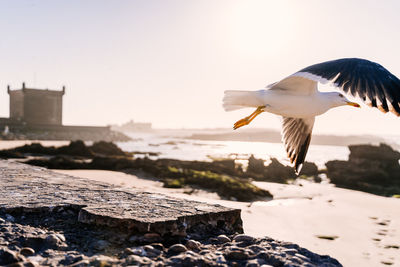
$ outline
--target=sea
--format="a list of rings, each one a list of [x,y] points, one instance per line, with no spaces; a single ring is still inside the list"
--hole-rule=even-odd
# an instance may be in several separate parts
[[[246,168],[248,158],[252,155],[257,158],[265,160],[267,165],[271,158],[276,158],[283,164],[290,165],[284,147],[282,143],[255,142],[249,141],[221,141],[197,140],[188,138],[194,133],[199,133],[199,131],[187,130],[159,130],[161,131],[126,133],[133,141],[117,143],[119,147],[125,151],[132,152],[141,152],[134,155],[137,157],[148,157],[152,159],[163,158],[167,158],[183,160],[189,160],[210,161],[218,159],[234,159],[236,163],[242,164]],[[325,168],[325,163],[331,160],[347,160],[349,155],[349,150],[347,146],[315,145],[311,145],[307,154],[306,161],[313,162],[320,168]],[[393,144],[400,145],[400,136],[394,135],[383,137],[388,143]],[[205,130],[200,133],[208,132]]]

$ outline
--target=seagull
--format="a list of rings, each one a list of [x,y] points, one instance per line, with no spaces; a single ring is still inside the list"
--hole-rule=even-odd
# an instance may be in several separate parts
[[[360,108],[359,104],[348,100],[345,95],[352,96],[370,106],[377,108],[384,113],[391,112],[400,117],[400,80],[379,64],[368,60],[356,58],[343,58],[309,66],[275,83],[268,85],[264,90],[250,91],[243,91],[229,90],[224,92],[223,105],[225,112],[250,107],[257,108],[252,114],[238,121],[233,125],[235,130],[248,124],[263,112],[267,112],[282,116],[282,138],[289,160],[294,166],[297,175],[300,171],[307,153],[311,138],[315,117],[322,114],[333,108],[347,105]],[[331,84],[339,91],[331,92],[322,92],[318,90],[318,83]]]

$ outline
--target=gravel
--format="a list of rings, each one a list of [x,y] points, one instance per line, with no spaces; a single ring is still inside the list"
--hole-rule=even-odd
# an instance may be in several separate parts
[[[132,265],[141,266],[241,266],[245,267],[270,266],[294,267],[299,266],[305,267],[322,266],[327,267],[342,266],[338,261],[328,256],[316,254],[293,243],[283,242],[269,238],[255,238],[244,234],[208,236],[197,240],[186,238],[177,239],[175,243],[163,240],[157,243],[146,242],[143,238],[132,243],[127,235],[121,244],[121,238],[115,238],[120,235],[115,232],[110,232],[105,229],[95,229],[75,221],[68,221],[69,213],[65,216],[59,214],[47,213],[47,217],[29,216],[13,216],[4,214],[0,212],[0,265],[15,264],[22,266],[37,266],[41,265],[54,266],[122,266]],[[147,241],[155,240],[149,237]],[[155,239],[160,240],[160,236]]]

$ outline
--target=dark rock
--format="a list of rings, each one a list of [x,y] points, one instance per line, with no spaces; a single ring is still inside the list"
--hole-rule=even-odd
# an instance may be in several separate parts
[[[16,221],[15,220],[15,219],[12,215],[8,214],[5,215],[7,221],[12,222]]]
[[[251,155],[248,160],[248,163],[247,172],[249,175],[256,174],[257,176],[259,175],[263,175],[265,167],[264,162],[264,160],[255,158],[254,155]]]
[[[201,243],[197,241],[193,240],[188,240],[186,243],[186,247],[191,250],[194,251],[199,251],[201,247]]]
[[[184,245],[180,244],[176,244],[172,245],[168,250],[168,253],[175,254],[177,254],[187,251],[187,249]]]
[[[156,250],[157,249],[161,251],[165,250],[164,249],[164,247],[162,243],[153,243],[149,245],[153,246]]]
[[[236,242],[246,242],[250,243],[254,241],[254,237],[252,237],[248,235],[242,234],[238,234],[240,235],[236,235],[233,240]]]
[[[10,264],[15,263],[21,260],[20,257],[18,257],[17,253],[7,248],[0,248],[0,265],[6,265]]]
[[[74,156],[91,157],[93,156],[93,154],[90,149],[86,146],[84,142],[80,140],[76,140],[78,141],[71,141],[69,145],[60,147],[57,150],[57,154],[61,154]]]
[[[319,171],[318,172],[318,168],[316,164],[311,162],[304,162],[301,170],[299,174],[300,175],[304,175],[309,177],[312,176],[317,176]]]
[[[137,247],[135,248],[127,248],[124,250],[125,254],[130,255],[145,256],[147,253],[144,249],[143,247]]]
[[[230,238],[225,235],[219,235],[217,238],[218,242],[223,244],[224,243],[231,242]]]
[[[380,146],[364,145],[359,145],[349,146],[350,151],[349,160],[345,161],[334,160],[326,163],[327,171],[327,176],[330,178],[331,182],[338,186],[386,196],[389,196],[400,193],[400,164],[399,166],[400,153],[394,150],[387,145],[381,144]]]
[[[248,259],[249,255],[245,250],[230,250],[232,251],[228,251],[225,253],[225,257],[229,260],[244,260]]]
[[[105,156],[127,156],[127,153],[126,153],[119,148],[118,146],[111,142],[99,141],[101,142],[95,142],[91,147],[90,145],[90,149],[93,153],[98,154]]]
[[[144,234],[143,238],[143,242],[148,243],[160,242],[162,239],[160,235],[161,234],[155,233],[148,233]]]
[[[256,159],[252,154],[248,161],[248,168],[246,174],[251,177],[252,177],[256,180],[265,181],[271,182],[286,183],[288,179],[295,179],[296,175],[293,168],[289,166],[282,165],[276,158],[271,158],[271,162],[268,166],[264,166],[264,161],[260,159]]]
[[[31,256],[35,254],[35,250],[29,247],[24,247],[18,252],[22,255],[27,256],[25,257]]]
[[[100,251],[104,250],[111,244],[108,241],[104,240],[100,240],[96,241],[93,245],[93,248]]]

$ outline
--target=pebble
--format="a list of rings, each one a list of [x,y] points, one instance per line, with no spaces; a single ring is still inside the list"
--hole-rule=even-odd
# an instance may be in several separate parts
[[[257,260],[253,259],[254,260],[250,260],[246,263],[246,267],[259,267],[260,265]],[[264,267],[264,265],[262,266]]]
[[[132,265],[137,264],[141,266],[144,265],[150,265],[152,262],[152,260],[146,257],[142,257],[135,255],[129,255],[126,259],[125,263],[128,265]]]
[[[157,233],[146,233],[145,235],[144,233],[143,240],[144,242],[149,243],[159,242],[162,241],[161,236]]]
[[[145,256],[147,254],[143,247],[138,247],[136,248],[127,248],[124,250],[125,254],[130,255]]]
[[[336,260],[326,256],[321,256],[291,243],[277,241],[270,238],[255,238],[242,234],[229,236],[225,235],[219,235],[215,237],[205,237],[200,235],[199,239],[189,238],[184,244],[172,244],[168,249],[159,241],[146,244],[147,242],[158,239],[160,235],[153,233],[148,233],[145,239],[143,235],[130,236],[130,241],[127,240],[127,236],[101,229],[89,229],[85,226],[77,226],[67,224],[62,226],[64,222],[58,218],[48,217],[49,224],[61,222],[57,226],[60,231],[46,232],[47,226],[42,228],[33,226],[44,222],[35,218],[33,223],[29,224],[30,217],[26,216],[25,221],[21,224],[12,223],[7,220],[4,225],[0,225],[0,267],[4,258],[11,257],[11,262],[6,264],[26,266],[60,266],[65,265],[78,267],[82,266],[124,266],[128,265],[161,267],[166,265],[181,266],[245,266],[249,267],[266,266],[280,266],[284,267],[295,266],[327,266],[334,267],[342,266]],[[115,256],[111,258],[98,256],[106,249]],[[0,212],[1,218],[5,218],[5,214]],[[91,255],[98,254],[89,258],[84,255]],[[137,246],[132,246],[131,241]]]
[[[295,249],[285,249],[281,251],[283,252],[290,255],[295,255],[298,251]]]
[[[24,247],[18,252],[22,255],[27,256],[25,257],[31,256],[35,254],[35,250],[29,247]]]
[[[149,245],[153,246],[156,250],[157,249],[161,251],[165,250],[164,249],[164,247],[162,243],[153,243]]]
[[[17,253],[7,248],[0,248],[0,265],[6,265],[18,262],[19,261],[19,257],[18,257]]]
[[[240,234],[234,237],[234,239],[235,242],[252,242],[254,241],[254,237],[252,237],[248,235],[242,234]]]
[[[303,260],[304,261],[309,261],[311,260],[307,257],[301,254],[297,253],[294,254],[294,255],[299,258]]]
[[[142,248],[146,251],[148,257],[152,258],[154,257],[158,257],[162,252],[160,250],[156,249],[152,246],[151,245],[147,245]]]
[[[8,214],[5,215],[7,221],[12,222],[16,221],[15,220],[15,219],[12,215]]]
[[[235,250],[231,251],[228,251],[225,256],[227,259],[234,260],[244,260],[248,259],[249,256],[247,252],[243,250]]]
[[[2,218],[0,218],[0,223],[5,223],[5,220]]]
[[[61,241],[57,236],[58,235],[52,234],[51,234],[47,236],[45,240],[48,245],[52,247],[57,247]]]
[[[231,239],[225,235],[219,235],[217,238],[218,242],[223,244],[224,243],[231,242]]]
[[[195,240],[188,240],[186,243],[186,247],[191,250],[196,251],[200,251],[201,245],[201,243]]]
[[[168,250],[168,253],[176,254],[181,253],[187,251],[187,249],[184,245],[180,244],[176,244],[172,245]]]

